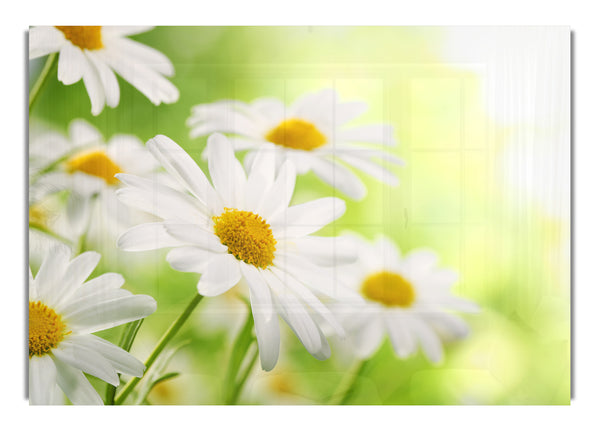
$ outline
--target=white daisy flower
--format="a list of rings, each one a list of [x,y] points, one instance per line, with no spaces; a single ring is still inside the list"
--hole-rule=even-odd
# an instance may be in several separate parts
[[[36,167],[30,173],[30,181],[36,185],[30,190],[36,190],[35,195],[45,195],[63,190],[71,191],[67,203],[67,216],[71,229],[79,235],[89,227],[90,211],[98,210],[99,216],[90,227],[99,229],[103,232],[110,231],[116,236],[123,229],[132,225],[136,218],[127,206],[121,204],[115,197],[116,186],[119,182],[115,175],[123,172],[146,176],[152,176],[160,166],[146,149],[142,141],[132,135],[115,135],[106,143],[98,130],[83,120],[74,120],[69,124],[68,137],[56,132],[43,133],[33,139],[30,150],[30,165]],[[99,206],[93,207],[95,200]]]
[[[29,58],[32,59],[58,52],[58,80],[67,85],[74,84],[82,79],[91,101],[93,115],[99,115],[105,106],[114,107],[118,106],[120,95],[119,87],[115,72],[146,96],[153,104],[158,105],[162,102],[173,103],[179,99],[179,90],[163,76],[174,76],[174,67],[166,56],[154,49],[126,37],[151,30],[150,26],[42,26],[30,28],[29,37]]]
[[[403,258],[395,245],[382,235],[372,244],[353,235],[360,258],[355,265],[344,267],[344,282],[362,295],[361,302],[348,298],[335,305],[335,313],[343,324],[349,335],[347,339],[357,357],[364,359],[373,355],[382,342],[387,332],[397,356],[405,358],[417,351],[420,345],[429,360],[435,363],[440,362],[443,356],[442,340],[463,337],[470,331],[467,325],[460,317],[448,311],[478,312],[477,304],[452,295],[450,289],[457,280],[457,274],[450,270],[436,268],[437,256],[430,250],[415,250]]]
[[[136,176],[123,174],[117,176],[127,186],[116,192],[122,201],[163,218],[163,222],[144,224],[130,229],[119,238],[118,245],[125,250],[134,251],[173,247],[166,257],[172,268],[180,271],[202,273],[197,286],[199,294],[210,297],[223,294],[243,279],[247,282],[262,366],[266,370],[273,369],[278,359],[280,335],[277,314],[289,325],[309,352],[318,359],[326,359],[330,354],[329,346],[312,313],[322,317],[341,333],[342,329],[314,292],[335,297],[336,291],[333,253],[337,252],[337,260],[347,262],[355,260],[354,252],[331,238],[309,236],[345,213],[345,203],[339,199],[329,197],[289,207],[295,184],[295,170],[291,161],[286,161],[275,176],[275,155],[271,150],[257,153],[247,176],[234,154],[232,146],[224,135],[214,134],[208,138],[208,166],[212,180],[212,185],[199,167],[185,151],[169,138],[159,135],[149,141],[146,146],[162,165],[190,193],[183,193],[164,185],[156,185]]]
[[[118,273],[107,273],[85,282],[98,263],[100,256],[97,252],[86,252],[70,261],[70,249],[62,244],[46,256],[35,278],[29,274],[29,392],[30,404],[53,404],[60,400],[56,399],[57,385],[73,404],[102,404],[102,400],[83,373],[93,375],[115,386],[119,384],[118,373],[141,377],[144,371],[144,365],[124,350],[91,333],[110,328],[148,316],[156,310],[156,301],[147,295],[134,295],[121,287],[125,280]]]
[[[235,151],[249,150],[245,163],[248,167],[257,150],[265,146],[276,150],[278,167],[285,158],[292,160],[300,175],[312,170],[321,179],[354,199],[363,199],[366,194],[365,185],[346,165],[356,168],[387,184],[396,185],[398,181],[395,175],[378,162],[402,165],[404,161],[381,149],[381,145],[390,146],[395,145],[392,126],[383,124],[343,127],[349,122],[358,117],[367,110],[367,104],[359,101],[341,102],[335,90],[326,89],[317,93],[304,95],[288,108],[280,100],[269,98],[258,99],[249,104],[238,101],[222,101],[193,107],[191,116],[187,121],[192,138],[216,132],[231,133]]]

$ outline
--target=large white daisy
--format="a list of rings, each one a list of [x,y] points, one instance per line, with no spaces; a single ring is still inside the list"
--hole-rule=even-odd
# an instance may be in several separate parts
[[[117,176],[126,186],[117,192],[120,200],[159,217],[164,221],[136,226],[123,234],[117,242],[122,249],[133,251],[172,247],[166,258],[173,268],[180,271],[202,273],[196,288],[203,296],[215,296],[224,293],[243,279],[247,282],[262,366],[266,370],[273,369],[278,359],[280,337],[278,315],[288,324],[309,352],[318,359],[326,359],[330,354],[329,345],[313,315],[319,315],[342,333],[342,329],[314,293],[336,296],[335,273],[332,269],[336,261],[354,261],[354,251],[330,237],[314,237],[309,235],[340,217],[345,212],[345,203],[339,199],[329,197],[289,207],[295,184],[295,170],[292,162],[286,161],[275,176],[275,153],[267,150],[258,153],[247,175],[235,156],[230,142],[222,134],[212,134],[208,140],[208,164],[212,185],[200,168],[185,151],[169,138],[159,135],[149,141],[147,147],[160,163],[188,192],[184,193],[163,185],[157,185],[137,176],[122,174]]]
[[[120,92],[115,72],[146,96],[153,104],[158,105],[162,102],[173,103],[179,99],[179,90],[163,76],[174,76],[174,67],[166,56],[154,49],[126,37],[151,30],[150,26],[43,26],[30,28],[29,37],[29,58],[31,59],[58,52],[58,79],[66,85],[74,84],[82,79],[91,101],[93,115],[101,114],[105,104],[114,108],[119,104]]]
[[[60,244],[46,256],[35,278],[29,274],[29,392],[30,404],[49,404],[60,403],[58,386],[73,404],[102,404],[102,400],[83,373],[95,376],[115,386],[119,384],[118,373],[141,377],[144,371],[144,365],[124,350],[91,333],[110,328],[148,316],[156,310],[156,301],[147,295],[133,295],[128,291],[120,288],[125,280],[118,273],[107,273],[85,282],[98,263],[100,255],[94,252],[86,252],[72,260],[69,248]]]
[[[363,199],[366,194],[365,185],[347,166],[360,170],[387,184],[397,185],[397,177],[384,166],[403,164],[402,160],[386,151],[382,151],[383,146],[395,146],[392,126],[384,124],[376,124],[345,127],[347,123],[358,117],[368,109],[367,103],[361,101],[341,102],[335,90],[326,89],[319,92],[305,95],[288,107],[278,99],[268,98],[258,99],[249,104],[238,101],[223,101],[195,106],[187,123],[191,129],[190,136],[195,137],[206,135],[214,132],[231,133],[235,150],[249,150],[245,163],[247,167],[259,148],[266,147],[276,150],[277,166],[285,157],[293,162],[299,174],[312,171],[324,181],[354,199]]]
[[[414,353],[421,347],[430,361],[436,363],[442,360],[443,354],[442,341],[465,336],[470,332],[467,324],[453,312],[457,311],[470,312],[479,311],[476,304],[453,295],[450,290],[457,280],[457,275],[454,271],[437,268],[437,255],[430,250],[416,250],[403,257],[394,243],[384,236],[380,236],[372,244],[357,236],[352,235],[357,247],[359,258],[355,265],[345,267],[342,272],[345,284],[352,287],[352,292],[359,292],[363,298],[359,301],[350,297],[338,302],[335,307],[335,314],[343,324],[348,335],[347,339],[356,356],[363,359],[373,355],[387,333],[397,355],[403,359]]]
[[[146,149],[142,141],[132,135],[114,135],[107,143],[98,130],[83,120],[74,120],[69,124],[68,137],[53,131],[38,134],[32,138],[30,149],[30,180],[32,184],[30,189],[38,198],[63,190],[70,192],[67,204],[67,216],[71,230],[77,235],[89,228],[104,233],[110,233],[113,238],[123,229],[132,225],[137,215],[115,198],[116,187],[119,182],[115,174],[123,172],[146,176],[153,176],[159,167],[158,163]],[[93,223],[88,227],[88,223],[91,218]]]

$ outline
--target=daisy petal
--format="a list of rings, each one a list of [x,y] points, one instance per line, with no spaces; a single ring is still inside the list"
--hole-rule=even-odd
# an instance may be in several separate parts
[[[215,257],[215,253],[199,247],[187,246],[174,248],[167,254],[166,259],[173,269],[183,272],[188,272],[203,273],[212,258]]]
[[[260,175],[266,179],[269,186],[273,183],[275,172],[275,160],[277,149],[271,145],[264,145],[256,154],[249,169],[248,180],[249,181],[256,175]]]
[[[149,99],[153,104],[158,105],[163,102],[166,103],[175,103],[179,98],[179,90],[167,79],[147,65],[136,63],[131,63],[126,53],[117,50],[113,51],[104,51],[97,53],[110,67]]]
[[[443,352],[442,345],[436,333],[424,322],[418,318],[416,318],[411,320],[411,326],[421,345],[426,355],[432,363],[439,363],[443,357]]]
[[[435,313],[431,313],[428,317],[429,320],[439,332],[443,334],[450,339],[455,338],[463,338],[467,336],[470,331],[469,327],[465,321],[459,317],[455,315],[442,312]]]
[[[271,318],[267,318],[266,314],[252,308],[255,329],[259,351],[262,370],[269,371],[273,369],[277,362],[279,354],[280,339],[279,320],[275,314]],[[251,299],[254,294],[250,291]]]
[[[71,338],[76,340],[77,344],[92,350],[100,355],[109,362],[116,372],[138,377],[142,377],[145,369],[145,365],[129,353],[121,348],[97,336],[89,334],[82,336],[72,336]]]
[[[138,225],[126,231],[117,239],[117,246],[126,251],[144,251],[176,246],[181,245],[181,241],[174,238],[168,234],[162,222],[156,223],[148,223]]]
[[[29,33],[29,59],[32,59],[47,55],[54,52],[58,52],[63,44],[67,43],[63,34],[63,33],[54,27],[48,26],[41,26],[30,28]]]
[[[251,109],[258,112],[259,116],[263,117],[263,122],[267,122],[272,125],[276,125],[283,121],[285,117],[286,108],[284,104],[281,100],[274,98],[260,98],[255,100],[250,104]]]
[[[202,275],[197,285],[198,291],[201,295],[209,297],[217,296],[225,292],[238,283],[241,278],[240,263],[231,254],[220,254],[211,259],[208,264],[206,270]]]
[[[411,333],[411,328],[409,320],[393,313],[388,313],[384,315],[385,324],[386,324],[390,340],[397,356],[401,358],[406,358],[414,352],[416,348],[416,340]]]
[[[53,357],[53,361],[57,371],[57,382],[59,386],[72,403],[76,405],[102,405],[103,403],[99,395],[81,371]]]
[[[430,250],[415,250],[404,257],[403,263],[412,270],[416,272],[423,273],[427,272],[431,270],[435,267],[438,262],[438,258],[436,253]],[[395,248],[395,247],[386,246],[386,249]],[[386,241],[382,237],[381,241]]]
[[[286,160],[280,169],[277,177],[271,188],[266,194],[263,202],[259,211],[266,219],[269,219],[282,211],[288,207],[293,194],[296,181],[296,172],[293,164],[290,160]]]
[[[52,403],[52,397],[55,385],[56,385],[56,368],[52,360],[48,354],[43,356],[32,356],[29,360],[29,401],[31,405],[47,405]]]
[[[61,48],[59,57],[58,68],[58,80],[66,85],[70,85],[76,83],[82,78],[86,60],[81,49],[69,43],[67,43]]]
[[[167,76],[173,76],[175,72],[173,65],[169,59],[162,53],[148,46],[127,38],[120,38],[118,41],[113,43],[118,47],[119,51],[128,56],[131,60],[148,66],[160,74]]]
[[[274,293],[275,300],[279,306],[280,314],[305,347],[309,353],[314,354],[320,351],[322,346],[321,339],[317,326],[304,307],[295,296],[287,292],[286,286],[270,271],[263,271],[261,274]]]
[[[352,102],[338,103],[335,108],[334,117],[335,115],[335,123],[338,127],[354,119],[363,114],[367,111],[368,107],[367,103],[360,101],[354,101]]]
[[[374,243],[373,247],[374,255],[383,266],[387,268],[394,268],[401,259],[399,251],[395,244],[389,239],[383,235],[378,235]]]
[[[40,297],[36,298],[29,298],[33,300],[39,299],[43,300],[48,296],[50,296],[62,278],[70,261],[71,251],[66,245],[61,244],[57,244],[48,254],[42,263],[34,281],[37,293]]]
[[[184,244],[191,244],[212,252],[219,253],[223,253],[227,252],[227,247],[221,243],[216,235],[203,228],[196,224],[185,224],[181,223],[165,222],[164,225],[166,231],[174,238]]]
[[[337,268],[321,267],[298,255],[280,253],[274,260],[274,265],[285,272],[290,274],[314,290],[331,298],[337,298],[340,291],[339,277],[337,273]],[[360,294],[356,293],[357,297]]]
[[[398,178],[391,172],[385,168],[383,166],[361,157],[349,154],[339,156],[341,160],[373,177],[379,181],[392,186],[396,186],[398,183]]]
[[[441,306],[452,310],[470,313],[476,313],[480,312],[480,307],[476,303],[457,297],[449,296],[447,297],[438,299],[440,307]]]
[[[192,116],[187,120],[187,125],[191,127],[190,136],[192,138],[206,135],[217,132],[224,133],[231,133],[250,138],[262,138],[255,125],[247,116],[239,112],[237,108],[245,105],[240,102],[232,101],[227,100],[213,103],[194,106]]]
[[[308,236],[295,239],[281,244],[281,248],[285,251],[286,254],[291,253],[297,254],[317,265],[324,266],[333,266],[354,263],[357,259],[357,249],[355,241],[345,236],[333,237]]]
[[[84,84],[91,101],[92,113],[95,116],[99,115],[102,111],[104,107],[106,98],[103,86],[97,71],[90,61],[86,59],[83,64],[83,78]]]
[[[206,206],[216,198],[214,191],[208,180],[200,168],[188,154],[178,145],[173,141],[167,137],[162,135],[158,135],[148,141],[147,147],[163,167]]]
[[[92,146],[90,145],[101,144],[103,141],[103,136],[97,129],[85,120],[75,119],[69,123],[69,127],[68,132],[69,138],[75,147]]]
[[[271,224],[274,236],[278,238],[295,238],[305,236],[319,230],[326,225],[337,219],[344,214],[346,208],[344,200],[336,198],[329,197],[317,199],[303,204],[292,206],[281,212],[272,219],[267,221]]]
[[[86,300],[82,300],[76,310],[63,315],[64,319],[69,322],[69,326],[76,332],[82,334],[92,333],[98,331],[114,327],[131,321],[140,319],[153,313],[156,309],[156,302],[152,297],[145,295],[133,295],[120,298],[117,298],[107,295],[108,299],[101,302],[95,297],[90,297]]]
[[[169,187],[148,179],[126,174],[117,174],[118,179],[131,187],[125,187],[116,191],[116,195],[123,203],[143,211],[157,216],[163,219],[169,219],[186,221],[191,222],[206,222],[207,218],[198,207],[192,197]]]
[[[122,275],[117,273],[105,273],[84,283],[81,287],[81,289],[88,289],[93,291],[106,290],[118,289],[123,285],[125,281]]]
[[[362,359],[370,357],[374,354],[383,341],[384,331],[380,318],[375,318],[363,326],[353,335],[352,339],[356,349],[357,356]]]
[[[225,204],[237,207],[241,206],[246,177],[244,170],[239,162],[235,157],[232,146],[224,135],[217,133],[210,135],[207,142],[209,171],[216,191],[217,191]]]
[[[154,26],[102,26],[102,32],[103,36],[107,36],[111,37],[118,36],[126,36],[133,35],[146,32],[154,29]]]
[[[340,190],[354,200],[362,200],[366,195],[367,191],[365,186],[359,178],[355,174],[345,167],[338,163],[316,157],[314,157],[311,163],[313,172],[325,182],[329,184],[333,187]]]
[[[267,321],[273,318],[273,302],[269,288],[264,279],[261,275],[259,270],[255,266],[242,263],[241,262],[240,267],[242,275],[247,282],[249,286],[251,305],[252,310],[254,315],[261,314],[265,321]]]
[[[324,319],[334,330],[338,335],[343,337],[346,334],[344,330],[328,308],[305,286],[289,274],[287,274],[276,267],[272,267],[271,270],[275,276],[306,304]]]
[[[117,79],[114,73],[104,62],[100,60],[94,51],[86,52],[87,59],[92,63],[96,70],[105,92],[106,102],[108,106],[113,108],[118,105],[120,97],[120,91]]]
[[[53,290],[53,296],[47,299],[58,307],[63,303],[68,300],[75,290],[78,289],[89,276],[96,267],[100,259],[100,254],[92,251],[88,251],[78,256],[69,263],[64,276],[59,287]]]
[[[393,127],[385,124],[374,124],[372,125],[366,125],[343,129],[338,132],[336,139],[341,142],[358,142],[373,143],[391,146],[397,144],[393,137]]]
[[[56,348],[52,350],[52,354],[59,360],[85,372],[89,374],[97,377],[115,386],[119,385],[119,379],[117,373],[108,361],[102,356],[93,350],[77,343],[77,341],[80,337],[71,337],[62,341]]]

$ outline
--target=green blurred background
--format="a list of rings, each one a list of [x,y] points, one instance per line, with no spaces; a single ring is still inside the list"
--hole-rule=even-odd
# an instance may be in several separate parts
[[[199,157],[207,139],[190,140],[185,122],[193,105],[224,99],[250,100],[270,95],[290,102],[306,92],[334,86],[344,100],[365,100],[371,109],[353,124],[392,123],[399,144],[393,151],[407,162],[407,167],[395,169],[401,183],[392,189],[361,175],[369,190],[366,200],[348,203],[346,215],[320,233],[328,236],[352,229],[370,238],[381,231],[394,239],[403,252],[420,247],[432,248],[439,254],[441,266],[457,269],[461,277],[453,292],[480,304],[482,313],[464,316],[472,330],[468,338],[445,345],[445,361],[439,366],[430,365],[420,352],[406,361],[397,359],[388,341],[378,352],[351,402],[357,404],[568,404],[570,400],[570,324],[569,209],[556,216],[519,187],[519,170],[506,167],[512,139],[524,125],[496,124],[485,108],[481,75],[445,62],[442,52],[447,30],[442,28],[408,27],[160,27],[132,38],[166,53],[176,67],[174,82],[181,94],[178,103],[155,107],[140,93],[120,78],[121,101],[116,109],[107,108],[95,118],[82,82],[65,87],[52,76],[34,108],[29,125],[44,124],[65,132],[71,119],[85,118],[108,138],[117,133],[134,134],[144,141],[161,133],[181,144],[204,169],[207,165]],[[236,332],[242,324],[245,310],[235,298],[206,298],[174,342],[189,340],[166,367],[182,374],[154,388],[148,401],[159,404],[222,404],[223,376]],[[123,273],[128,290],[152,295],[158,302],[158,311],[146,319],[132,350],[141,360],[194,294],[198,275],[174,272],[163,259],[166,251],[127,253],[117,250],[112,240],[88,245],[104,254],[96,274],[110,271]],[[283,323],[280,361],[270,374],[255,368],[239,401],[250,404],[320,404],[326,401],[353,365],[335,346],[331,359],[321,362],[311,357]],[[337,193],[310,174],[298,178],[294,203]],[[30,62],[30,80],[33,84],[44,58]],[[108,339],[118,341],[120,327],[100,334]],[[94,381],[103,394],[104,385]]]

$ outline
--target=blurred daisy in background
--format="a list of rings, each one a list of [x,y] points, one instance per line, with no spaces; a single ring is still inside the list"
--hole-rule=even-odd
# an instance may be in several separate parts
[[[362,300],[358,301],[350,297],[341,300],[332,308],[346,330],[351,348],[359,359],[366,359],[374,354],[387,334],[398,357],[405,358],[416,352],[420,346],[431,362],[438,363],[443,359],[442,341],[465,337],[469,331],[467,324],[451,311],[478,312],[478,305],[464,299],[453,296],[450,290],[457,280],[457,274],[450,270],[437,268],[437,255],[430,250],[415,250],[403,258],[394,243],[382,235],[372,244],[353,234],[359,256],[356,264],[344,267],[341,273],[346,284],[362,295]]]
[[[157,185],[135,175],[119,174],[118,178],[127,186],[116,192],[123,202],[160,217],[164,221],[139,225],[125,232],[117,242],[123,250],[137,251],[174,247],[167,255],[167,261],[175,270],[202,274],[197,285],[199,294],[210,297],[223,294],[243,279],[247,282],[262,367],[268,371],[275,366],[279,353],[280,336],[278,314],[289,325],[308,351],[319,360],[330,356],[329,345],[313,315],[318,315],[343,334],[343,330],[315,293],[335,298],[337,289],[334,265],[339,262],[352,262],[356,257],[352,249],[337,243],[335,238],[309,236],[345,213],[345,203],[340,199],[328,197],[289,207],[296,181],[294,164],[289,161],[284,162],[276,176],[274,154],[270,151],[258,152],[247,175],[235,156],[232,145],[223,135],[213,134],[208,139],[208,164],[212,185],[199,167],[185,151],[169,138],[159,135],[149,141],[147,147],[161,164],[189,193],[180,192],[166,185]]]
[[[368,105],[362,101],[341,102],[335,90],[326,89],[319,92],[306,94],[287,108],[281,100],[270,98],[258,99],[249,104],[238,101],[221,101],[192,107],[192,114],[187,121],[192,138],[207,135],[214,132],[231,133],[235,151],[249,150],[245,163],[249,167],[258,149],[267,147],[275,153],[277,167],[287,158],[293,162],[299,175],[312,171],[322,180],[354,199],[359,200],[365,197],[367,192],[365,185],[348,166],[355,168],[387,184],[394,185],[398,183],[397,177],[385,166],[404,164],[402,160],[382,149],[396,145],[392,125],[378,124],[344,127],[348,123],[367,111]]]
[[[125,228],[140,220],[148,221],[148,217],[140,213],[136,214],[117,200],[114,193],[119,180],[114,176],[118,173],[125,172],[146,176],[157,175],[158,164],[137,137],[130,135],[115,135],[106,143],[98,130],[83,120],[74,120],[69,124],[68,137],[53,131],[38,134],[32,137],[30,149],[30,190],[34,190],[35,199],[65,190],[69,192],[66,205],[66,212],[69,228],[75,238],[87,232],[90,237],[109,238],[114,238]]]
[[[52,404],[61,403],[59,388],[73,404],[102,404],[102,400],[83,373],[95,376],[115,386],[119,384],[118,373],[142,377],[145,365],[124,350],[92,334],[97,332],[148,316],[156,310],[156,300],[146,295],[134,295],[120,287],[125,283],[123,277],[116,273],[107,273],[85,282],[99,262],[100,254],[93,252],[86,252],[71,260],[71,251],[67,246],[57,245],[45,258],[34,279],[30,268],[29,285],[29,394],[30,404]]]
[[[165,76],[174,76],[174,67],[166,56],[154,49],[126,37],[151,30],[151,26],[42,26],[31,28],[29,34],[29,58],[32,59],[58,52],[58,80],[67,85],[74,84],[82,79],[91,101],[93,116],[101,113],[105,105],[114,108],[119,104],[120,90],[115,72],[146,96],[153,104],[158,105],[162,102],[173,103],[179,99],[179,91]]]

